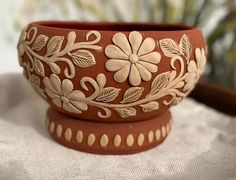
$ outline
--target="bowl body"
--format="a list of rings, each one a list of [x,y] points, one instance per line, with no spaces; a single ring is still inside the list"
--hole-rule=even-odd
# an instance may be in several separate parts
[[[201,31],[195,28],[187,27],[179,25],[149,24],[119,23],[89,23],[67,22],[33,22],[23,29],[18,45],[19,60],[20,64],[24,69],[25,76],[37,91],[50,105],[54,109],[65,114],[84,120],[100,121],[107,122],[122,122],[141,121],[165,113],[169,107],[178,104],[194,87],[203,71],[206,61],[206,43]]]

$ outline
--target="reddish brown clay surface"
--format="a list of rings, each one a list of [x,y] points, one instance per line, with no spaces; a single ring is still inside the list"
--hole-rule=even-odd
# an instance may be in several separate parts
[[[169,107],[178,104],[194,87],[202,73],[206,62],[206,49],[205,41],[200,30],[196,28],[179,25],[156,24],[120,23],[91,23],[69,22],[51,22],[33,22],[23,29],[18,43],[19,63],[24,69],[24,75],[35,89],[50,105],[47,122],[50,133],[55,140],[68,147],[86,152],[104,154],[129,154],[143,151],[158,145],[163,142],[170,130],[170,116]]]
[[[48,110],[47,117],[47,126],[51,136],[58,142],[70,148],[75,149],[81,151],[99,154],[130,154],[140,152],[154,147],[162,143],[170,132],[172,122],[170,112],[168,111],[157,117],[144,121],[135,122],[127,123],[108,123],[96,122],[82,121],[78,119],[67,116],[57,112],[51,108]]]
[[[206,50],[205,41],[200,30],[194,28],[178,25],[147,24],[123,23],[89,23],[67,22],[33,22],[23,30],[18,46],[20,64],[24,67],[25,76],[50,105],[54,109],[65,114],[85,120],[104,122],[125,122],[140,121],[152,118],[166,112],[170,106],[175,105],[192,90],[200,75],[205,64],[204,56]],[[124,68],[117,76],[115,74],[123,68]],[[125,69],[122,65],[127,64]]]

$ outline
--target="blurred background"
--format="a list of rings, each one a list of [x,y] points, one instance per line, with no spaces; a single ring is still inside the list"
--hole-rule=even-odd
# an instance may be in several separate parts
[[[0,19],[1,25],[0,32],[0,51],[1,55],[0,68],[0,73],[17,72],[21,72],[17,62],[16,46],[20,30],[27,24],[32,21],[41,20],[49,20],[53,19],[60,20],[97,21],[114,21],[137,22],[155,22],[178,23],[182,23],[193,26],[197,26],[202,29],[205,36],[208,42],[208,66],[205,73],[204,79],[211,83],[220,84],[232,90],[236,88],[236,0],[16,0],[0,0]]]

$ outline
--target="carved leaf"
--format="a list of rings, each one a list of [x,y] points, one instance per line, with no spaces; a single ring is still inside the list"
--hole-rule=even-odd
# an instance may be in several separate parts
[[[105,86],[106,82],[106,78],[104,74],[101,73],[97,75],[97,82],[101,89],[102,88]]]
[[[115,108],[115,109],[118,113],[120,117],[124,118],[132,116],[135,116],[136,114],[136,109],[132,108]]]
[[[176,88],[181,88],[185,85],[184,81],[180,81],[175,87]]]
[[[123,99],[124,100],[120,102],[123,103],[133,102],[139,99],[142,94],[142,93],[144,89],[143,87],[132,87],[128,89],[125,93]]]
[[[55,63],[48,63],[49,67],[50,65],[51,71],[55,74],[60,74],[61,71],[59,66]]]
[[[37,50],[35,51],[40,51],[45,45],[49,38],[48,37],[48,36],[42,34],[38,36],[37,37],[33,45],[32,49]]]
[[[145,104],[139,106],[142,107],[142,111],[145,112],[149,112],[159,109],[159,103],[155,101],[151,102],[150,102],[146,104]]]
[[[192,47],[190,43],[189,38],[184,34],[181,38],[179,46],[180,51],[183,56],[184,56],[188,61],[190,57],[192,52]]]
[[[157,76],[156,77],[153,81],[151,85],[151,90],[150,94],[154,95],[155,94],[159,91],[166,86],[169,81],[170,76],[170,72],[166,72],[161,74],[160,74]]]
[[[161,49],[165,56],[170,57],[172,57],[176,55],[180,55],[179,48],[175,41],[171,39],[167,38],[165,39],[163,39],[159,41]]]
[[[41,61],[40,61],[36,59],[34,61],[34,68],[37,74],[38,74],[44,77],[45,75],[44,67]]]
[[[110,102],[114,100],[116,100],[114,99],[118,96],[119,92],[121,89],[119,89],[112,87],[107,87],[103,89],[102,89],[100,93],[99,94],[96,99],[97,101],[106,102]]]
[[[96,64],[95,58],[94,57],[92,53],[86,50],[78,50],[72,53],[72,57],[73,61],[77,66],[81,67],[85,68],[83,67],[88,67]]]
[[[64,37],[62,36],[53,36],[49,41],[47,45],[47,52],[46,56],[49,56],[57,54],[60,50],[62,45],[62,43],[64,39]]]

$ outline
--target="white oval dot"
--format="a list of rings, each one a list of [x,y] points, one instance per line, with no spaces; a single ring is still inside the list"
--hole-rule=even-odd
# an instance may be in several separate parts
[[[161,130],[162,134],[163,139],[166,135],[166,130],[165,126],[162,126]]]
[[[148,142],[151,143],[153,142],[154,138],[154,132],[150,130],[148,133]]]
[[[121,136],[118,134],[116,134],[114,138],[114,145],[115,147],[119,147],[121,143]]]
[[[142,146],[144,142],[144,140],[145,138],[143,133],[141,133],[138,135],[137,144],[140,146]]]
[[[126,143],[128,147],[129,147],[133,146],[134,142],[134,138],[132,134],[129,134],[126,139]]]
[[[156,141],[159,141],[161,137],[161,133],[160,129],[156,129],[155,134]]]
[[[58,124],[60,125],[57,125],[56,131],[57,137],[61,137],[62,133],[62,125]]]
[[[76,139],[77,143],[81,143],[83,140],[83,132],[80,130],[78,130],[76,135]]]
[[[91,135],[90,133],[87,139],[87,143],[90,147],[91,146],[95,143],[96,137],[95,135],[91,133]]]
[[[100,143],[101,147],[106,147],[108,144],[109,140],[107,135],[105,134],[103,134],[100,139]]]
[[[55,124],[56,123],[52,122],[50,124],[50,132],[53,133],[55,128]]]
[[[67,128],[64,135],[67,142],[68,140],[68,142],[71,141],[72,136],[72,132],[70,128]]]

